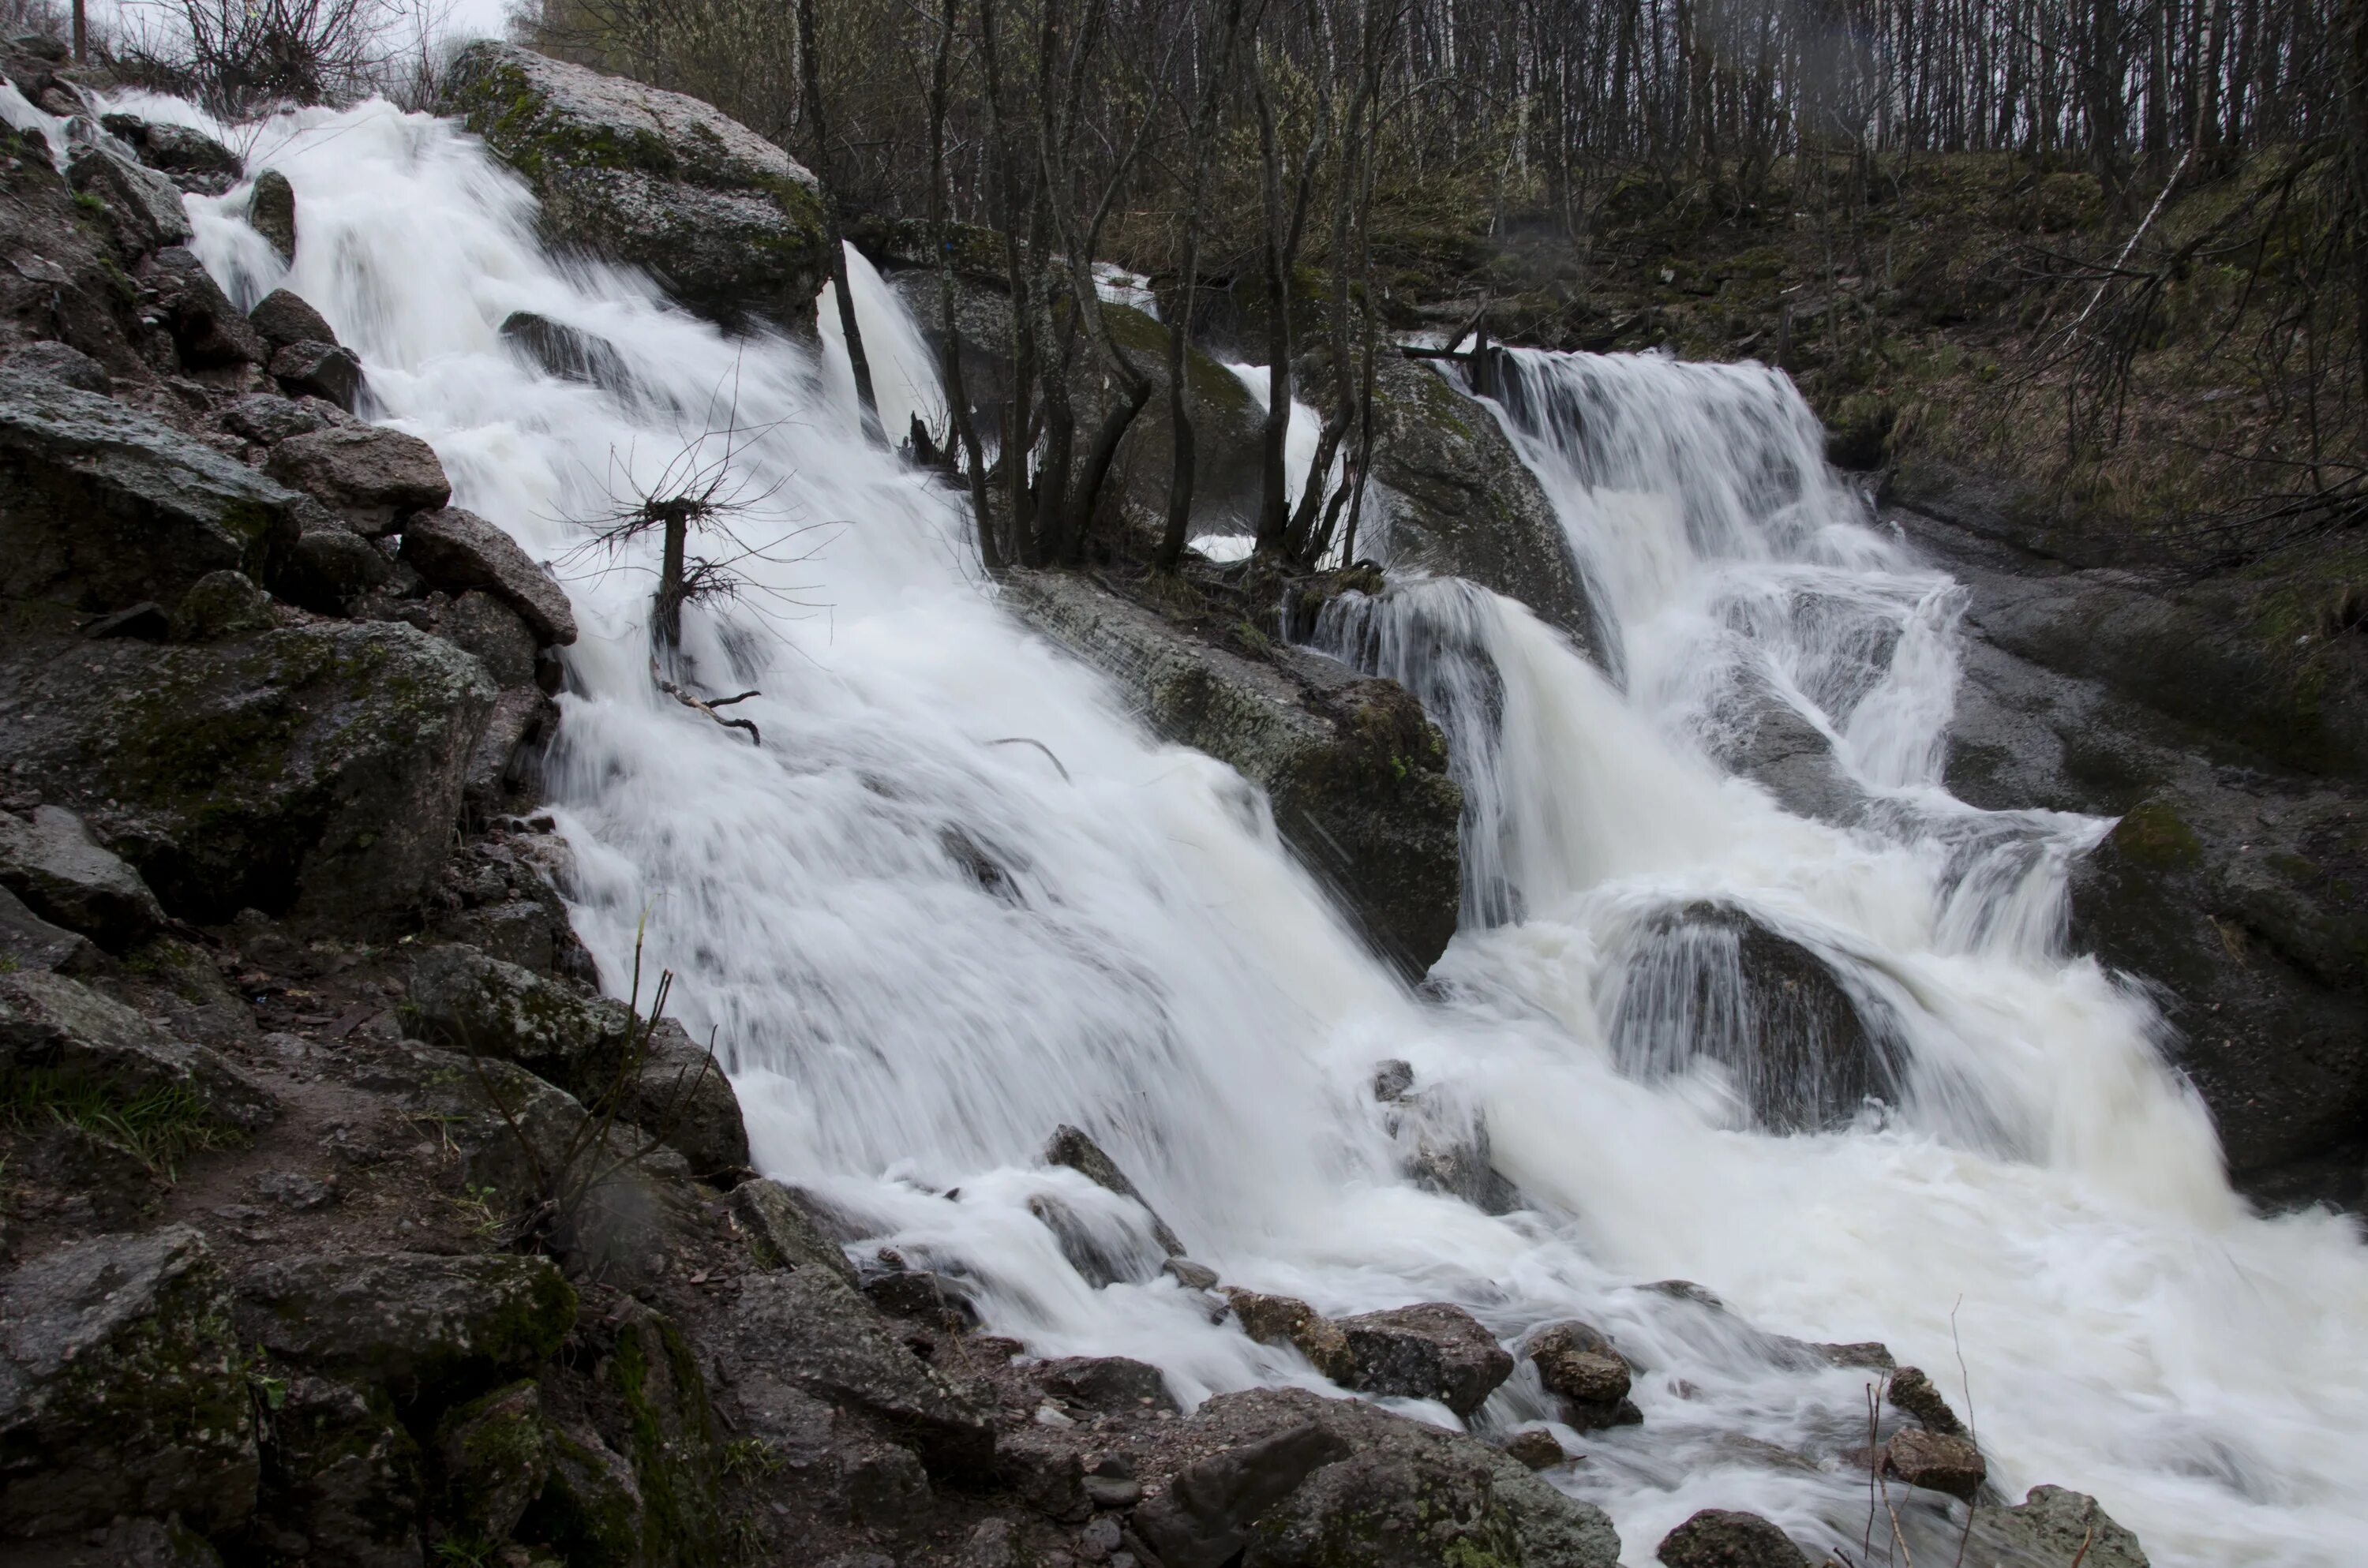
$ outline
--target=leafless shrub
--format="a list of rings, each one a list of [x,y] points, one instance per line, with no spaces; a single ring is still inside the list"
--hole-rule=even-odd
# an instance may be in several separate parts
[[[223,121],[242,121],[286,106],[347,103],[427,75],[445,8],[435,0],[142,0],[122,9],[108,53],[118,77],[134,85],[187,97]]]

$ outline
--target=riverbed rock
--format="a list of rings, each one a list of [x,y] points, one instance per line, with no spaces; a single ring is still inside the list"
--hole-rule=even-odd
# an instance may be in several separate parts
[[[1619,1406],[1628,1398],[1632,1381],[1630,1369],[1609,1339],[1590,1324],[1568,1319],[1539,1329],[1524,1346],[1547,1391],[1564,1401],[1572,1425],[1582,1429],[1614,1424]]]
[[[1656,1557],[1668,1568],[1807,1568],[1808,1558],[1777,1525],[1757,1514],[1724,1509],[1701,1509],[1668,1534],[1656,1548]]]
[[[1150,1218],[1156,1240],[1170,1257],[1181,1256],[1187,1250],[1123,1171],[1090,1136],[1076,1127],[1064,1124],[1056,1128],[1043,1152],[1044,1164],[1073,1169],[1104,1188],[1142,1206]]]
[[[95,842],[82,819],[58,806],[41,806],[24,818],[0,811],[0,881],[43,917],[86,936],[111,950],[120,951],[146,937],[165,920],[154,895],[128,864]]]
[[[285,176],[276,169],[265,169],[256,176],[249,197],[247,218],[250,226],[269,244],[284,261],[293,263],[298,239],[297,210],[293,187]]]
[[[1174,1412],[1179,1408],[1160,1370],[1148,1363],[1124,1357],[1080,1357],[1061,1358],[1042,1363],[1036,1371],[1045,1392],[1070,1406],[1108,1413],[1134,1414],[1152,1409]]]
[[[410,1253],[324,1252],[279,1256],[251,1268],[236,1281],[236,1321],[243,1339],[316,1371],[389,1389],[400,1403],[443,1406],[527,1371],[555,1351],[576,1318],[576,1294],[548,1258],[504,1255],[447,1256]]]
[[[450,484],[434,449],[417,437],[389,427],[356,424],[331,427],[288,438],[272,449],[267,470],[285,484],[307,492],[345,517],[364,535],[374,538],[397,529],[409,518],[442,508],[450,498]]]
[[[1583,583],[1559,517],[1490,410],[1428,365],[1385,352],[1375,363],[1374,395],[1376,499],[1368,498],[1373,528],[1359,550],[1394,567],[1458,576],[1525,603],[1543,619],[1569,634],[1583,650],[1594,651],[1600,640]]]
[[[1636,929],[1611,1031],[1614,1055],[1622,1072],[1648,1081],[1684,1070],[1699,1055],[1723,1065],[1755,1125],[1777,1131],[1815,1131],[1850,1121],[1870,1095],[1896,1100],[1901,1092],[1901,1062],[1889,1031],[1815,953],[1730,906],[1696,903],[1650,917]]]
[[[0,369],[0,597],[104,611],[148,600],[170,606],[206,572],[231,568],[265,581],[297,537],[297,494],[122,403],[14,368]]]
[[[499,335],[553,376],[586,382],[622,396],[631,396],[634,383],[625,358],[609,339],[532,312],[519,311],[503,319]]]
[[[542,645],[566,645],[576,641],[576,626],[567,594],[507,532],[465,509],[448,507],[411,519],[404,527],[401,558],[434,585],[457,594],[476,588],[490,593],[515,610]]]
[[[117,1516],[179,1517],[200,1530],[235,1524],[254,1504],[259,1468],[253,1405],[220,1271],[198,1232],[185,1225],[70,1244],[0,1278],[0,1534],[25,1536],[102,1527]]]
[[[1345,1385],[1354,1375],[1354,1354],[1338,1324],[1316,1313],[1309,1304],[1297,1299],[1228,1287],[1224,1292],[1246,1335],[1259,1344],[1293,1346],[1323,1375]]]
[[[1460,822],[1463,792],[1446,772],[1446,744],[1415,699],[1395,683],[1364,677],[1319,654],[1281,645],[1259,662],[1182,633],[1151,611],[1073,574],[1010,573],[1002,601],[1025,620],[1117,680],[1155,732],[1225,761],[1269,792],[1278,829],[1319,876],[1336,890],[1373,946],[1411,975],[1426,972],[1453,935],[1461,899]]]
[[[77,193],[93,197],[104,203],[119,244],[127,256],[139,256],[188,240],[193,232],[178,189],[170,180],[118,152],[100,141],[79,146],[67,164],[67,181]]]
[[[129,144],[142,165],[165,176],[179,190],[212,196],[222,195],[241,176],[243,165],[238,156],[220,142],[193,128],[171,122],[151,121],[132,114],[115,112],[100,116],[101,127]]]
[[[1906,1427],[1895,1434],[1884,1447],[1884,1471],[1912,1484],[1971,1500],[1987,1476],[1986,1463],[1973,1442],[1964,1437],[1942,1434],[1920,1427]]]
[[[447,69],[439,108],[459,118],[535,190],[545,241],[651,271],[689,307],[728,323],[757,315],[787,323],[807,319],[827,269],[821,193],[813,176],[777,147],[705,103],[489,40],[463,48]]]
[[[171,914],[198,921],[224,920],[243,908],[299,913],[328,928],[368,934],[405,917],[447,855],[470,752],[496,693],[479,664],[453,645],[398,623],[314,623],[205,644],[85,643],[70,662],[46,657],[39,645],[0,652],[17,706],[0,710],[0,752],[17,759],[18,777],[53,801],[74,800],[99,839],[134,866]]]
[[[1563,1495],[1517,1461],[1470,1437],[1393,1415],[1363,1402],[1326,1400],[1303,1390],[1259,1390],[1217,1397],[1204,1404],[1185,1428],[1200,1441],[1241,1457],[1230,1468],[1233,1485],[1206,1488],[1222,1505],[1190,1509],[1191,1494],[1169,1503],[1174,1490],[1136,1510],[1137,1528],[1171,1568],[1212,1568],[1238,1550],[1245,1568],[1312,1568],[1349,1561],[1367,1568],[1439,1568],[1482,1562],[1521,1568],[1610,1568],[1619,1558],[1618,1538],[1600,1510]],[[1162,1540],[1198,1549],[1172,1556]],[[1286,1437],[1273,1452],[1247,1448]]]
[[[247,312],[250,323],[273,347],[284,347],[295,343],[314,342],[336,345],[339,340],[324,315],[301,295],[283,286],[267,294]]]
[[[1438,1400],[1461,1417],[1472,1415],[1512,1371],[1514,1359],[1466,1310],[1449,1303],[1430,1301],[1336,1320],[1337,1327],[1348,1342],[1351,1362],[1350,1387],[1379,1395]]]
[[[292,343],[277,349],[269,358],[268,371],[282,389],[293,395],[317,397],[350,414],[358,408],[365,382],[359,359],[349,350],[331,342],[313,340]]]
[[[2094,1497],[2049,1484],[2032,1488],[2024,1503],[2007,1508],[1986,1507],[1975,1510],[1972,1538],[1981,1557],[1969,1555],[1968,1561],[1993,1561],[2004,1568],[2048,1568],[2078,1561],[2081,1568],[2148,1568],[2148,1559],[2135,1535],[2106,1515]]]
[[[760,1267],[790,1269],[818,1267],[837,1276],[851,1288],[858,1283],[856,1271],[842,1248],[831,1240],[794,1191],[778,1181],[760,1177],[741,1183],[732,1190],[729,1209]]]
[[[23,971],[0,974],[0,1074],[16,1080],[22,1095],[36,1082],[53,1094],[86,1093],[119,1108],[167,1092],[184,1096],[190,1115],[228,1131],[254,1131],[272,1122],[278,1108],[271,1094],[204,1044],[176,1038],[127,1006],[65,975]]]
[[[1966,1429],[1942,1394],[1921,1369],[1914,1367],[1897,1368],[1887,1383],[1886,1402],[1916,1418],[1926,1429],[1946,1436],[1964,1436]]]

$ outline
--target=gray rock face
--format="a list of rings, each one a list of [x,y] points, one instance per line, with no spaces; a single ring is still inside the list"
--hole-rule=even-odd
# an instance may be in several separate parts
[[[222,1528],[242,1519],[256,1495],[258,1462],[253,1407],[222,1280],[199,1233],[184,1225],[142,1234],[102,1238],[72,1244],[20,1267],[0,1280],[0,1532],[19,1536],[101,1528],[117,1516],[178,1516],[199,1528]]]
[[[827,1236],[792,1190],[774,1180],[761,1177],[741,1183],[731,1192],[730,1211],[761,1267],[793,1269],[817,1267],[838,1276],[851,1289],[858,1284],[856,1271],[842,1249]]]
[[[541,644],[569,644],[576,639],[576,628],[567,593],[504,531],[464,509],[446,508],[408,522],[404,534],[403,559],[431,584],[456,593],[482,588],[515,609]]]
[[[489,1539],[506,1539],[541,1490],[551,1470],[550,1446],[537,1384],[520,1381],[450,1411],[438,1424],[435,1444],[439,1464],[461,1517]]]
[[[576,1294],[547,1258],[500,1255],[461,1256],[328,1253],[275,1258],[250,1270],[236,1282],[235,1318],[242,1338],[319,1372],[387,1388],[402,1402],[461,1399],[525,1371],[554,1352],[575,1319]]]
[[[427,949],[416,962],[410,997],[421,1032],[435,1042],[518,1063],[590,1103],[614,1091],[617,1114],[663,1136],[703,1174],[747,1165],[747,1140],[737,1099],[720,1065],[670,1018],[646,1028],[622,1003],[580,994],[566,986],[461,944]],[[637,1047],[643,1052],[637,1073],[620,1081],[627,1051]]]
[[[276,381],[291,394],[315,396],[350,414],[357,409],[365,382],[359,361],[352,352],[332,342],[301,341],[279,348],[269,357],[269,371]]]
[[[0,597],[102,611],[149,599],[168,605],[208,571],[233,569],[264,580],[295,540],[300,496],[229,458],[111,399],[12,369],[0,371]]]
[[[422,1562],[419,1519],[423,1488],[418,1446],[398,1419],[385,1393],[323,1377],[301,1374],[287,1379],[283,1403],[275,1414],[256,1522],[309,1542],[312,1557],[365,1568],[412,1568]]]
[[[1247,1546],[1257,1521],[1281,1502],[1315,1470],[1346,1458],[1352,1449],[1342,1435],[1308,1421],[1196,1461],[1176,1474],[1162,1495],[1137,1514],[1136,1526],[1167,1568],[1220,1568]]]
[[[335,929],[378,931],[404,917],[444,858],[460,806],[465,764],[496,693],[479,664],[454,646],[398,623],[313,624],[203,645],[88,644],[68,664],[24,648],[0,661],[18,704],[0,713],[0,748],[48,798],[113,802],[83,809],[100,838],[134,865],[172,914],[216,921],[249,906],[271,913],[293,909]]]
[[[59,807],[42,806],[24,819],[0,812],[0,881],[45,918],[87,936],[108,949],[119,951],[139,941],[164,922],[164,913],[154,895],[128,865],[95,842],[81,819]]]
[[[309,301],[291,290],[281,287],[266,295],[249,312],[249,320],[265,339],[275,347],[284,347],[296,343],[313,342],[336,345],[339,339],[325,319]]]
[[[107,961],[97,948],[80,935],[42,920],[13,892],[0,884],[0,970],[80,974],[91,972]]]
[[[47,376],[79,390],[104,395],[111,392],[112,381],[105,367],[90,356],[63,342],[38,342],[16,350],[5,362],[9,369],[31,374]]]
[[[138,256],[184,242],[193,233],[177,187],[166,177],[144,167],[100,142],[90,142],[76,151],[67,165],[67,181],[77,193],[94,196],[107,204],[120,245],[128,255]]]
[[[192,128],[173,123],[147,121],[131,114],[110,113],[100,118],[104,128],[131,145],[142,165],[163,174],[181,190],[219,196],[241,175],[243,165],[237,155],[219,142]]]
[[[1269,793],[1278,827],[1315,872],[1333,886],[1377,948],[1414,976],[1426,971],[1453,935],[1461,897],[1460,822],[1463,793],[1445,771],[1446,745],[1414,699],[1395,683],[1363,677],[1315,653],[1278,646],[1270,662],[1258,663],[1185,636],[1150,612],[1075,575],[1013,573],[1005,581],[1004,603],[1028,622],[1119,681],[1155,732],[1226,761]]]
[[[192,252],[183,246],[173,246],[158,252],[141,265],[138,276],[155,295],[154,306],[169,325],[181,363],[191,369],[215,369],[232,366],[262,363],[269,358],[269,345],[229,300]]]
[[[1715,904],[1692,904],[1656,916],[1638,930],[1611,1027],[1614,1055],[1624,1073],[1649,1080],[1683,1070],[1699,1054],[1725,1065],[1757,1125],[1775,1131],[1812,1131],[1850,1120],[1870,1094],[1896,1099],[1901,1082],[1893,1043],[1823,961],[1806,949],[1769,930],[1740,911]]]
[[[788,322],[805,318],[827,270],[820,198],[813,176],[773,145],[703,102],[552,60],[513,46],[482,40],[461,51],[449,67],[440,108],[459,117],[531,186],[541,200],[540,225],[546,241],[650,270],[693,309],[728,322],[753,313]]]
[[[219,416],[224,428],[247,439],[265,445],[273,445],[293,437],[324,428],[330,421],[314,409],[294,400],[268,393],[253,393],[236,400],[223,409]]]
[[[2002,1568],[2048,1568],[2078,1560],[2083,1568],[2148,1568],[2148,1559],[2135,1536],[2106,1515],[2094,1497],[2051,1485],[2032,1488],[2023,1504],[2003,1509],[1975,1509],[1974,1534],[1976,1553],[1987,1550],[1978,1560],[1997,1562]]]
[[[440,509],[450,498],[450,483],[432,448],[419,438],[387,427],[355,425],[331,427],[285,439],[273,449],[267,467],[275,478],[312,494],[347,517],[360,532],[372,537],[391,532],[413,515]]]
[[[885,1423],[920,1454],[933,1476],[986,1479],[993,1471],[996,1439],[994,1423],[900,1343],[860,1295],[826,1269],[803,1268],[749,1277],[742,1285],[729,1337],[745,1378],[751,1369],[813,1398],[853,1406]],[[762,1385],[741,1389],[744,1402],[763,1399]]]
[[[174,1039],[131,1009],[63,975],[23,971],[0,975],[0,1072],[38,1080],[61,1091],[87,1088],[111,1103],[125,1104],[168,1091],[185,1095],[195,1113],[223,1128],[253,1131],[271,1122],[278,1109],[270,1094],[205,1046]]]
[[[249,199],[248,222],[285,261],[293,261],[297,243],[297,217],[294,192],[286,176],[275,169],[266,169],[256,176]]]
[[[1664,1538],[1656,1553],[1667,1568],[1806,1568],[1808,1559],[1781,1528],[1759,1515],[1731,1510],[1703,1509],[1691,1516]]]
[[[1462,577],[1517,599],[1593,651],[1597,642],[1593,615],[1563,528],[1540,486],[1486,407],[1464,395],[1427,365],[1386,354],[1376,361],[1374,477],[1383,488],[1388,520],[1383,530],[1388,565]],[[1360,542],[1360,554],[1376,553]]]
[[[1045,1164],[1073,1169],[1106,1189],[1143,1206],[1151,1217],[1155,1238],[1170,1257],[1180,1256],[1186,1250],[1173,1232],[1151,1207],[1129,1177],[1087,1132],[1065,1123],[1056,1129],[1042,1153]]]
[[[1350,1386],[1370,1393],[1437,1400],[1459,1416],[1470,1416],[1511,1372],[1514,1359],[1468,1312],[1448,1303],[1430,1302],[1335,1320],[1348,1342],[1352,1363]]]
[[[1348,1562],[1368,1568],[1440,1568],[1482,1562],[1517,1568],[1609,1568],[1619,1560],[1618,1537],[1600,1510],[1563,1495],[1515,1460],[1472,1437],[1389,1414],[1361,1402],[1326,1400],[1300,1390],[1258,1390],[1210,1400],[1187,1426],[1212,1444],[1234,1449],[1312,1426],[1349,1451],[1327,1461],[1322,1438],[1300,1437],[1290,1454],[1240,1468],[1254,1474],[1270,1466],[1280,1478],[1304,1464],[1303,1478],[1247,1520],[1244,1568],[1315,1568]],[[1137,1510],[1138,1521],[1164,1506],[1164,1497]]]

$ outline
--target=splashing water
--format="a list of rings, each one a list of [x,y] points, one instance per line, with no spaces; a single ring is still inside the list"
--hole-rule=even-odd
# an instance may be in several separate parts
[[[645,914],[652,960],[677,970],[684,1021],[723,1041],[765,1168],[807,1185],[926,1266],[967,1276],[989,1325],[1045,1354],[1127,1353],[1157,1362],[1186,1399],[1262,1381],[1321,1382],[1304,1361],[1211,1324],[1172,1280],[1088,1287],[1030,1200],[1050,1199],[1107,1254],[1148,1246],[1143,1211],[1032,1157],[1057,1122],[1086,1125],[1201,1256],[1235,1283],[1302,1295],[1327,1312],[1452,1299],[1507,1337],[1571,1314],[1599,1324],[1638,1362],[1643,1426],[1591,1435],[1564,1483],[1611,1511],[1634,1564],[1696,1507],[1754,1508],[1811,1543],[1858,1545],[1864,1377],[1803,1359],[1759,1328],[1821,1340],[1880,1336],[1950,1386],[1961,1346],[1981,1438],[2003,1490],[2052,1481],[2093,1491],[2163,1564],[2351,1562],[2368,1513],[2354,1471],[2368,1420],[2368,1260],[2340,1221],[2252,1218],[2222,1182],[2207,1119],[2154,1055],[2148,1016],[2093,965],[2050,950],[2063,862],[2095,824],[2028,813],[1989,824],[1938,790],[1955,608],[1949,584],[1876,535],[1816,457],[1814,424],[1782,378],[1750,369],[1527,356],[1508,425],[1559,505],[1617,647],[1618,686],[1519,607],[1453,583],[1411,585],[1338,612],[1334,644],[1404,676],[1442,717],[1473,802],[1466,925],[1436,974],[1450,1001],[1417,1000],[1361,949],[1277,841],[1258,797],[1225,767],[1143,737],[1099,681],[1016,626],[978,577],[952,498],[860,441],[833,369],[779,337],[726,338],[625,273],[544,256],[523,190],[450,126],[378,105],[276,120],[256,153],[296,186],[305,237],[292,275],[241,222],[245,192],[190,202],[206,263],[243,303],[283,280],[318,306],[366,364],[377,415],[435,444],[464,504],[562,567],[583,624],[552,775],[580,932],[616,978]],[[1811,1135],[1752,1131],[1715,1061],[1644,1082],[1616,1070],[1612,1028],[1640,931],[1697,901],[1735,908],[1821,956],[1896,1026],[1897,1103]],[[685,650],[706,685],[760,687],[761,749],[652,693],[645,630],[652,562],[581,561],[581,524],[685,450],[727,446],[748,479],[751,593],[688,618]],[[1406,1183],[1366,1081],[1387,1056],[1486,1124],[1530,1210],[1502,1220]],[[1852,830],[1796,817],[1711,759],[1746,704],[1769,699],[1822,723],[1856,789],[1900,807]],[[603,339],[630,378],[614,391],[546,375],[497,332],[520,309]],[[855,272],[863,325],[900,365],[909,325],[867,267]],[[1477,1417],[1491,1428],[1550,1414],[1526,1367]],[[1642,1286],[1675,1275],[1713,1286],[1732,1313]],[[1907,1527],[1954,1544],[1948,1516],[1919,1494]],[[923,358],[898,374],[918,407],[931,396]]]

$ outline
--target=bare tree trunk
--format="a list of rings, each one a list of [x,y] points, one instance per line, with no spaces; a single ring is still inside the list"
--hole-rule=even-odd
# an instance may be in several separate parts
[[[933,62],[929,93],[930,209],[932,233],[938,253],[942,338],[941,376],[959,460],[965,467],[982,564],[990,573],[999,573],[1007,562],[993,520],[982,448],[970,410],[962,365],[962,339],[957,318],[946,187],[945,127],[957,0],[945,0]]]
[[[803,98],[809,127],[814,172],[820,184],[829,274],[866,435],[883,440],[871,371],[851,296],[837,206],[837,190],[829,169],[829,149],[825,114],[820,85],[819,40],[814,0],[797,0]]]

